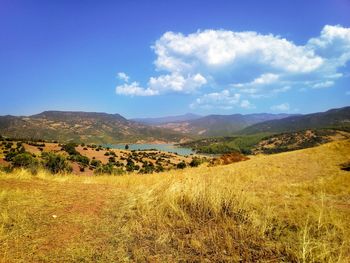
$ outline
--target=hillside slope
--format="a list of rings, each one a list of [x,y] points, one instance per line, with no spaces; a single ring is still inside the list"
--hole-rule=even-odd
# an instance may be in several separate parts
[[[291,115],[285,114],[272,114],[262,113],[260,114],[250,114],[244,115],[240,114],[224,115],[210,115],[192,120],[188,121],[180,122],[172,122],[160,125],[157,126],[159,127],[171,129],[175,131],[192,134],[206,136],[226,136],[231,135],[240,130],[251,125],[269,120],[280,119],[287,117]]]
[[[350,206],[350,173],[340,169],[340,164],[350,160],[350,140],[326,144],[313,148],[266,156],[262,155],[253,157],[249,160],[225,166],[195,168],[146,176],[96,177],[52,176],[41,173],[34,177],[24,171],[16,171],[12,174],[0,173],[0,205],[2,209],[0,219],[0,262],[70,262],[75,261],[98,262],[179,262],[350,262]]]
[[[130,121],[118,114],[114,114],[86,112],[46,111],[39,114],[26,117],[6,116],[0,117],[0,134],[8,137],[23,138],[29,138],[51,140],[57,140],[61,142],[73,141],[75,142],[98,143],[135,142],[140,140],[153,141],[178,141],[184,138],[185,136],[170,130],[151,127],[145,125]]]
[[[308,129],[329,128],[350,129],[350,107],[343,107],[345,108],[333,109],[329,110],[325,112],[322,112],[304,115],[296,116],[291,116],[283,119],[277,120],[272,120],[259,123],[251,126],[244,129],[239,133],[244,134],[252,134],[264,132],[277,133],[296,131]]]

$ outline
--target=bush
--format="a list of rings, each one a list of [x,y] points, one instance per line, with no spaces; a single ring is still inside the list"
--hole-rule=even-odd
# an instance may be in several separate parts
[[[139,171],[139,173],[145,174],[149,174],[154,172],[155,171],[155,167],[154,167],[153,163],[145,161],[142,168]]]
[[[3,158],[7,161],[12,161],[13,159],[18,153],[15,149],[11,149],[8,151],[4,151],[5,155],[5,158]]]
[[[106,164],[104,165],[98,166],[96,170],[95,169],[95,174],[102,174],[117,175],[121,175],[125,173],[122,169],[118,168],[114,168],[114,166],[110,164]]]
[[[350,171],[350,161],[347,162],[340,165],[341,170],[348,171]]]
[[[9,149],[12,148],[13,144],[12,142],[9,142],[5,144],[5,149]]]
[[[201,163],[201,162],[200,158],[196,157],[194,157],[190,163],[189,165],[192,167],[198,167]]]
[[[179,163],[175,166],[179,169],[183,169],[186,168],[187,164],[186,166],[186,163],[183,161]]]
[[[115,163],[116,161],[116,160],[114,156],[110,156],[108,159],[108,162],[111,163]]]
[[[90,165],[94,167],[97,167],[101,165],[102,164],[100,160],[93,159],[93,161],[92,159]]]
[[[18,154],[13,158],[12,163],[14,167],[18,167],[27,168],[31,166],[36,166],[38,165],[38,161],[29,153],[25,152],[27,153],[22,153]]]
[[[163,172],[164,171],[164,167],[161,165],[157,165],[155,169],[156,172]]]
[[[75,148],[77,145],[74,143],[69,143],[67,144],[66,144],[62,146],[62,150],[66,151],[69,155],[80,155],[80,154]]]
[[[14,166],[8,165],[6,166],[0,165],[0,171],[4,172],[5,173],[12,173],[14,168],[12,167]]]
[[[44,161],[43,163],[44,167],[54,174],[62,172],[72,172],[72,168],[66,160],[66,159],[64,156],[52,153],[42,153],[42,157]]]
[[[90,162],[90,159],[88,157],[78,154],[80,155],[71,155],[68,159],[72,161],[78,162],[80,164],[84,166],[88,166]]]

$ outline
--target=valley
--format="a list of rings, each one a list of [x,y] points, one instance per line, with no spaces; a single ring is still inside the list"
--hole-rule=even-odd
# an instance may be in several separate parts
[[[208,123],[200,136],[196,129],[185,132],[153,119],[153,123],[141,124],[115,114],[72,112],[48,112],[28,117],[0,117],[0,208],[0,262],[30,262],[121,262],[165,262],[170,261],[199,262],[205,259],[210,262],[347,262],[350,258],[350,226],[347,219],[350,215],[349,202],[350,133],[348,129],[350,107],[311,115],[289,116],[271,121],[267,120],[226,133],[234,123],[221,129],[219,123],[230,116],[221,116],[212,124]],[[287,122],[287,131],[280,129]],[[202,117],[184,122],[200,121]],[[217,134],[220,136],[209,136],[204,134]],[[182,120],[176,125],[184,125]]]
[[[148,1],[61,1],[2,0],[0,7],[0,263],[306,263],[350,263],[350,0],[296,1],[261,0],[235,1],[152,0]]]

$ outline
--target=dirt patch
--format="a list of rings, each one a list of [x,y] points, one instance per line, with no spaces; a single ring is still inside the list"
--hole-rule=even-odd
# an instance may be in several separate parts
[[[228,153],[230,154],[225,154],[221,156],[210,161],[210,165],[212,166],[221,165],[227,165],[233,163],[242,161],[249,160],[249,158],[239,153]]]

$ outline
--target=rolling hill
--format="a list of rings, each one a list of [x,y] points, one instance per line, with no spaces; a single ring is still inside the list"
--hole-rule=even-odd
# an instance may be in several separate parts
[[[205,136],[224,136],[231,135],[251,125],[262,122],[270,120],[281,119],[292,116],[288,114],[273,114],[261,113],[259,114],[250,114],[244,115],[240,114],[224,115],[210,115],[200,118],[192,120],[179,122],[173,122],[157,125],[157,127],[171,129],[175,131],[190,134]]]
[[[350,107],[343,107],[345,108],[333,109],[323,112],[316,113],[304,115],[292,116],[287,117],[287,118],[271,120],[255,124],[240,131],[241,134],[271,133],[279,133],[297,131],[309,129],[330,128],[350,130]]]
[[[189,168],[144,176],[135,175],[115,176],[53,176],[42,170],[35,177],[25,170],[16,170],[9,174],[0,170],[1,207],[0,226],[0,261],[5,262],[350,262],[350,211],[349,207],[350,189],[349,172],[342,169],[342,165],[350,159],[350,140],[326,144],[318,147],[279,154],[254,156],[249,160],[223,166],[208,167],[204,164],[197,168]]]
[[[39,114],[28,116],[4,116],[0,117],[0,134],[9,137],[33,139],[56,140],[62,142],[72,141],[76,142],[97,143],[111,143],[126,142],[149,141],[180,141],[187,136],[170,130],[147,126],[133,121],[130,121],[118,114],[113,114],[89,112],[53,111],[46,111]]]

